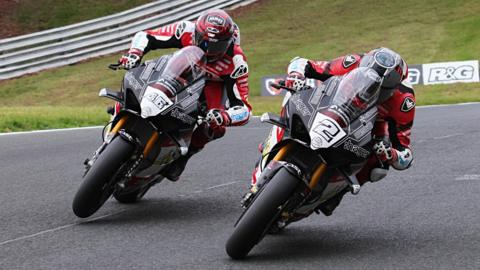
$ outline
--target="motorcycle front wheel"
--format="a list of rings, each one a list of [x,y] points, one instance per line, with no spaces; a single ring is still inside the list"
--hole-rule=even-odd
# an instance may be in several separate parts
[[[119,136],[118,136],[113,139],[99,155],[97,159],[85,175],[82,183],[74,198],[72,206],[74,212],[78,217],[85,218],[90,216],[96,212],[105,202],[110,196],[114,189],[112,179],[117,176],[118,171],[121,167],[130,157],[134,150],[134,146]]]
[[[282,207],[292,195],[298,185],[299,180],[291,174],[285,168],[281,168],[276,174],[259,192],[252,203],[245,211],[243,215],[235,226],[234,231],[226,243],[226,251],[229,256],[234,259],[243,259],[250,251],[262,238],[279,215],[282,210]]]

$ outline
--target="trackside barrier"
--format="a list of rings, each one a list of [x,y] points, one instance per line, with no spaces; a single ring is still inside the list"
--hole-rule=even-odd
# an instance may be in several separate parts
[[[91,58],[118,52],[127,49],[134,34],[139,31],[159,27],[180,20],[191,20],[197,18],[203,11],[215,8],[230,8],[252,2],[252,0],[160,0],[112,15],[62,27],[6,39],[0,40],[0,80],[12,78],[46,69],[68,65]]]

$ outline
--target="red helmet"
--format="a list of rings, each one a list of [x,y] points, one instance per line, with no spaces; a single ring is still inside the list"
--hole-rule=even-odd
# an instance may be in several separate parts
[[[198,18],[195,24],[194,44],[202,49],[206,54],[208,61],[211,62],[218,60],[224,56],[233,41],[234,27],[233,19],[224,11],[218,9],[205,12]]]

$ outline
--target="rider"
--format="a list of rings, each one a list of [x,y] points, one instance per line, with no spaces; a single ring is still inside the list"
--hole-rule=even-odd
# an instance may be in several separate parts
[[[226,126],[237,126],[245,124],[249,121],[251,113],[251,107],[248,101],[248,67],[244,53],[240,46],[240,34],[239,29],[230,16],[223,10],[216,9],[205,12],[195,21],[181,21],[155,29],[137,32],[133,39],[130,48],[118,61],[125,69],[130,69],[139,65],[143,56],[151,50],[163,48],[181,48],[192,45],[197,46],[203,50],[207,58],[207,74],[208,78],[204,88],[203,94],[207,104],[208,113],[206,119],[209,124],[202,124],[195,129],[187,155],[181,157],[170,164],[160,172],[164,176],[170,180],[174,181],[178,180],[190,157],[202,149],[210,141],[224,136]]]
[[[415,109],[415,98],[413,89],[407,81],[408,69],[406,62],[401,58],[399,54],[387,48],[377,48],[365,54],[352,54],[336,58],[330,61],[315,61],[297,57],[292,60],[288,68],[288,75],[285,81],[285,86],[298,90],[304,88],[306,78],[312,78],[323,81],[333,76],[345,74],[360,66],[366,66],[385,71],[378,63],[377,59],[383,55],[391,55],[397,64],[392,72],[384,78],[381,88],[378,106],[378,115],[373,130],[373,137],[375,142],[373,146],[374,153],[369,158],[366,165],[355,175],[361,185],[368,181],[375,182],[385,177],[390,165],[397,170],[405,170],[411,166],[413,158],[410,142],[411,128],[413,124]],[[346,189],[320,205],[319,209],[327,216],[331,215],[333,211],[339,204],[344,195],[348,190]],[[255,169],[251,184],[255,186],[259,170]]]

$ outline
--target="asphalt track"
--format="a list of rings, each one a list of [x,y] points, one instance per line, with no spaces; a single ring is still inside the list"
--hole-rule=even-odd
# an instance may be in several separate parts
[[[375,184],[367,184],[357,196],[347,196],[332,217],[314,215],[289,227],[283,234],[266,237],[251,253],[249,259],[239,262],[230,260],[224,251],[224,245],[240,212],[239,201],[248,185],[248,179],[257,155],[257,146],[267,132],[268,126],[259,124],[257,119],[245,127],[231,128],[223,139],[209,144],[207,148],[192,159],[181,180],[176,183],[164,182],[152,189],[141,203],[129,206],[119,204],[112,199],[90,219],[84,220],[75,217],[71,210],[71,202],[82,175],[82,162],[100,143],[100,132],[99,128],[8,135],[0,136],[0,269],[480,269],[480,165],[480,104],[418,108],[413,133],[413,145],[415,152],[415,166],[404,172],[392,171],[387,179]]]

